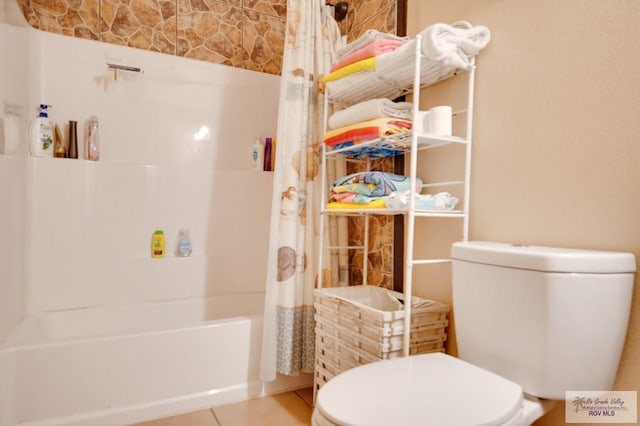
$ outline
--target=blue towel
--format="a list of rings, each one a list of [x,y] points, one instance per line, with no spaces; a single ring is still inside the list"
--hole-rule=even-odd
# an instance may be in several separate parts
[[[341,192],[353,192],[363,195],[377,197],[389,195],[393,192],[400,192],[409,191],[411,183],[409,177],[386,172],[372,171],[370,172],[362,172],[356,173],[337,179],[332,186],[332,191]],[[422,180],[416,178],[416,186],[415,191],[420,192],[422,184]]]

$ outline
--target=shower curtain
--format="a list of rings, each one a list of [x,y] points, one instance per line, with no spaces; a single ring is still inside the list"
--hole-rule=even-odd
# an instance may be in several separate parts
[[[318,243],[320,172],[320,160],[324,118],[324,99],[319,86],[320,77],[328,71],[340,39],[337,24],[327,12],[324,0],[287,0],[287,20],[280,90],[276,154],[265,299],[264,326],[261,365],[261,378],[267,381],[274,380],[277,373],[292,375],[302,372],[314,372],[314,329],[313,290],[317,279]]]

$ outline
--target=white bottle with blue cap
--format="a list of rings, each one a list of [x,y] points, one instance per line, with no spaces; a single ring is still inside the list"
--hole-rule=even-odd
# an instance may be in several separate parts
[[[251,158],[253,167],[252,168],[260,171],[264,170],[264,150],[265,148],[259,137],[256,137],[255,143],[252,147],[251,152]]]
[[[44,104],[40,104],[39,109],[40,111],[38,117],[33,119],[30,125],[29,138],[30,138],[29,143],[30,154],[33,156],[46,157],[53,157],[53,153],[54,149],[53,144],[54,140],[53,133],[54,128],[47,114],[47,109],[51,108],[51,105]]]

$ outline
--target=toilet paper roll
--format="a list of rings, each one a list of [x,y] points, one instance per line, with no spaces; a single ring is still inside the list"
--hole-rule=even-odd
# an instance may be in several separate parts
[[[429,109],[427,116],[428,122],[428,132],[440,136],[452,136],[452,106],[437,106]]]

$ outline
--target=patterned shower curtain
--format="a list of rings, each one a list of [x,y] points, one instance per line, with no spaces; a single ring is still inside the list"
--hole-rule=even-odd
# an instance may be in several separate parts
[[[319,87],[319,78],[328,72],[334,51],[340,38],[336,23],[327,13],[324,0],[287,0],[287,21],[280,90],[277,141],[267,274],[261,370],[262,380],[275,380],[276,372],[291,375],[301,372],[314,372],[314,331],[313,290],[317,279],[320,184],[320,161],[324,116],[324,98]]]

